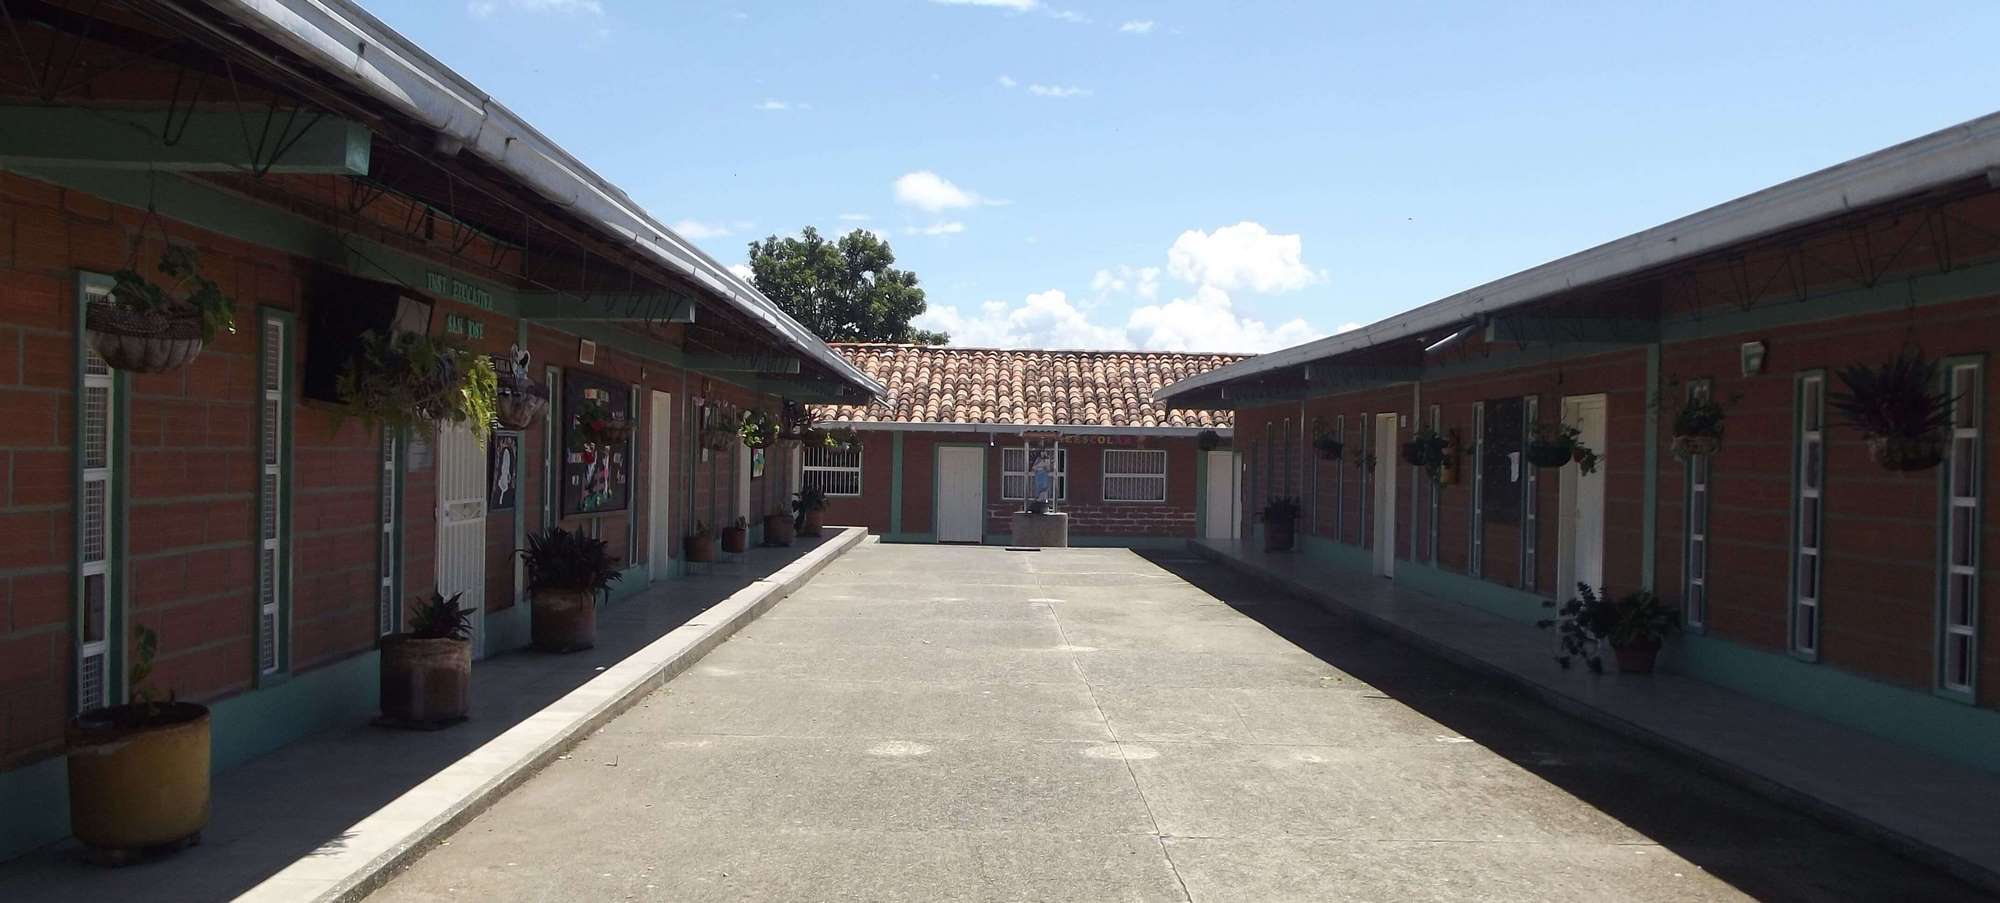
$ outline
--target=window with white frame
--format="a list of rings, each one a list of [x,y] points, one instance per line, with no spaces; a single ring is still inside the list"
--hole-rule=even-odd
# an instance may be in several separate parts
[[[1814,656],[1818,651],[1822,581],[1821,554],[1824,478],[1824,374],[1817,371],[1800,375],[1797,380],[1796,449],[1793,537],[1792,600],[1789,622],[1792,650],[1799,655]]]
[[[1027,449],[1020,447],[1002,448],[1002,500],[1025,500],[1032,485],[1032,469]],[[1056,452],[1054,469],[1051,474],[1054,487],[1054,498],[1059,501],[1067,500],[1067,474],[1068,450],[1059,448]]]
[[[1944,530],[1945,561],[1940,644],[1940,685],[1945,690],[1968,697],[1974,692],[1978,651],[1980,521],[1982,512],[1982,480],[1981,365],[1976,362],[1950,364],[1946,375],[1952,411],[1947,466],[1942,477],[1947,501]]]
[[[1482,575],[1485,508],[1484,504],[1486,439],[1485,434],[1485,402],[1475,402],[1472,406],[1472,428],[1473,445],[1468,465],[1471,475],[1470,510],[1468,520],[1469,535],[1468,546],[1467,575],[1476,577]]]
[[[1684,550],[1685,571],[1684,580],[1684,609],[1688,626],[1699,629],[1706,626],[1708,596],[1706,582],[1706,566],[1709,555],[1708,539],[1710,512],[1710,477],[1711,455],[1689,455],[1685,466],[1687,491]],[[1705,401],[1709,396],[1712,385],[1706,380],[1697,380],[1688,385],[1689,402]]]
[[[1162,450],[1128,449],[1106,449],[1103,453],[1103,499],[1108,502],[1164,502],[1166,498],[1167,452]]]
[[[803,487],[818,489],[829,496],[857,496],[861,494],[862,480],[862,447],[857,444],[845,448],[818,446],[805,447],[803,451],[802,482]]]
[[[289,592],[289,555],[284,543],[287,530],[285,496],[287,492],[290,432],[288,390],[290,357],[288,319],[282,314],[267,311],[261,318],[260,376],[259,381],[260,453],[258,575],[257,593],[258,605],[257,646],[260,675],[275,675],[284,668],[285,602]]]
[[[385,427],[382,431],[381,452],[380,494],[378,516],[379,536],[378,635],[386,635],[396,632],[398,626],[395,614],[396,592],[396,517],[399,481],[399,458],[395,431]]]
[[[123,427],[117,420],[123,391],[120,378],[85,341],[79,375],[82,440],[79,444],[80,500],[76,649],[76,711],[84,712],[118,702],[110,637],[118,635],[117,618],[124,589],[114,566],[117,517],[113,486],[118,464],[116,439]],[[86,303],[106,297],[109,283],[91,282],[81,292]]]

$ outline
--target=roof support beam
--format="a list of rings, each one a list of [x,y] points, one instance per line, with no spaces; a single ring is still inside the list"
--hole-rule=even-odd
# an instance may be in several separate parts
[[[1485,338],[1488,343],[1641,345],[1657,342],[1661,333],[1657,321],[1641,319],[1535,317],[1523,315],[1493,317],[1487,324]]]
[[[148,111],[61,107],[0,106],[0,165],[38,165],[182,172],[238,172],[367,176],[372,138],[368,129],[358,122],[307,110],[198,110],[178,113],[165,109]]]
[[[1308,384],[1315,387],[1361,383],[1390,383],[1415,381],[1421,377],[1422,370],[1421,366],[1391,365],[1349,365],[1320,363],[1304,364],[1303,376]]]
[[[763,354],[736,355],[713,353],[688,353],[685,365],[691,369],[717,373],[751,373],[796,374],[801,372],[802,360],[796,356],[776,354]]]
[[[526,319],[559,325],[565,322],[618,322],[695,323],[697,303],[688,295],[658,293],[577,295],[548,293],[523,293],[521,300],[521,316]]]

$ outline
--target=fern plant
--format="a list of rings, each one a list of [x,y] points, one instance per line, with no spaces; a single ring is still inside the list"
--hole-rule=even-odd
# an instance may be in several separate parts
[[[353,355],[337,380],[337,392],[342,401],[371,428],[379,426],[398,431],[428,429],[437,424],[466,425],[483,444],[497,416],[498,379],[489,356],[475,353],[452,339],[407,332],[389,335],[373,330],[361,334]]]

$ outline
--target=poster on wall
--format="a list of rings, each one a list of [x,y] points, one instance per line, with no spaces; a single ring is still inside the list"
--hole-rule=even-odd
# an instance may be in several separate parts
[[[751,454],[751,479],[762,479],[765,470],[766,452],[765,448],[754,448]]]
[[[571,370],[562,381],[564,434],[563,438],[561,516],[587,515],[626,510],[629,504],[631,448],[630,391],[627,386],[584,372]]]
[[[495,431],[488,441],[489,461],[488,512],[513,510],[517,505],[521,434],[517,432]]]

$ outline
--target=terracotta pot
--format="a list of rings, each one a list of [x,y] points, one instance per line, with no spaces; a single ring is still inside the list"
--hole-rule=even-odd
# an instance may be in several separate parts
[[[823,510],[812,510],[804,513],[803,520],[803,526],[798,531],[799,535],[810,537],[818,537],[822,535],[824,514]]]
[[[1672,450],[1677,459],[1684,461],[1693,456],[1702,455],[1712,455],[1719,449],[1720,437],[1697,435],[1676,435],[1672,441]]]
[[[716,546],[713,534],[688,536],[684,541],[684,552],[689,563],[709,563],[715,561],[716,555]]]
[[[71,832],[78,840],[123,862],[197,842],[210,814],[211,721],[207,707],[191,703],[163,703],[149,719],[140,703],[98,709],[81,715],[69,725],[67,765]]]
[[[768,546],[790,546],[795,540],[794,522],[788,515],[774,514],[764,517],[764,544]]]
[[[1279,521],[1265,523],[1264,540],[1265,551],[1290,551],[1296,542],[1296,527],[1294,521]]]
[[[1933,468],[1942,462],[1945,454],[1945,446],[1941,437],[1934,434],[1916,437],[1869,436],[1866,440],[1871,458],[1884,469],[1900,472],[1915,472]]]
[[[1661,648],[1661,642],[1656,639],[1644,642],[1612,645],[1619,672],[1634,674],[1650,674],[1654,672],[1658,654]]]
[[[597,591],[588,589],[544,589],[534,591],[531,601],[531,638],[535,648],[550,652],[563,653],[593,648],[595,639]]]
[[[172,316],[123,310],[109,302],[95,301],[86,308],[87,338],[92,348],[112,368],[129,372],[158,373],[178,369],[197,357],[203,350],[200,313]]]
[[[470,640],[417,638],[403,633],[382,638],[380,691],[381,723],[393,726],[433,729],[465,720],[469,711],[471,656]]]
[[[723,552],[731,554],[743,554],[747,548],[748,527],[728,527],[721,532],[721,548]]]

